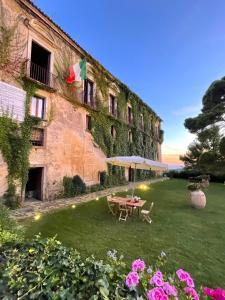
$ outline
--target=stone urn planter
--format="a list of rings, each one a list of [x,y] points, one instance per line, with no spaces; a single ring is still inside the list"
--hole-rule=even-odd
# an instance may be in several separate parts
[[[200,185],[195,183],[194,184],[190,184],[188,187],[188,189],[190,192],[190,202],[192,207],[197,209],[201,209],[205,207],[206,205],[206,197],[204,193],[200,188]]]

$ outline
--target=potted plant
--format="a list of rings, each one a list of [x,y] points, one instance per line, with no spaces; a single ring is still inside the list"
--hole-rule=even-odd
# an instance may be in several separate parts
[[[191,206],[194,208],[200,209],[205,207],[206,205],[206,197],[204,193],[201,189],[201,185],[198,183],[192,183],[187,186],[187,187],[190,192],[190,198]]]

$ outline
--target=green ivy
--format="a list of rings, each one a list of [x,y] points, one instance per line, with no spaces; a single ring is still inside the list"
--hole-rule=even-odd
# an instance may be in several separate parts
[[[31,98],[35,94],[36,86],[33,82],[25,81],[23,83],[23,87],[26,92],[25,111],[24,121],[20,123],[13,119],[9,111],[1,116],[0,117],[0,148],[3,158],[7,165],[8,173],[7,180],[8,178],[8,192],[5,197],[9,200],[9,206],[13,207],[13,193],[14,195],[14,202],[17,202],[16,187],[19,182],[20,188],[20,202],[22,201],[23,197],[24,190],[28,179],[29,163],[29,155],[32,147],[31,140],[32,128],[38,125],[40,119],[30,116],[29,110]]]

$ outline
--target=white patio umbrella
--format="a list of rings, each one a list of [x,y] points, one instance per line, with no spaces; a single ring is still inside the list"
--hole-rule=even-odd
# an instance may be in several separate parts
[[[135,169],[134,178],[135,176],[136,170],[137,169],[149,170],[158,171],[165,171],[169,168],[168,167],[166,164],[156,161],[145,158],[138,156],[117,156],[115,157],[111,157],[106,159],[106,162],[117,166],[125,167],[129,168],[130,167],[134,169]],[[135,182],[135,177],[134,179]],[[134,194],[134,189],[133,192]]]

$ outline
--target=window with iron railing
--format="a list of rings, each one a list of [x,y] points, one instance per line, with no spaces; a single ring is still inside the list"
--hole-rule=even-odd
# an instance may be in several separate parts
[[[95,107],[94,90],[94,84],[91,80],[87,79],[85,79],[84,84],[84,103],[94,108]]]
[[[32,131],[31,138],[31,142],[33,146],[44,146],[44,129],[38,128],[33,128]]]

